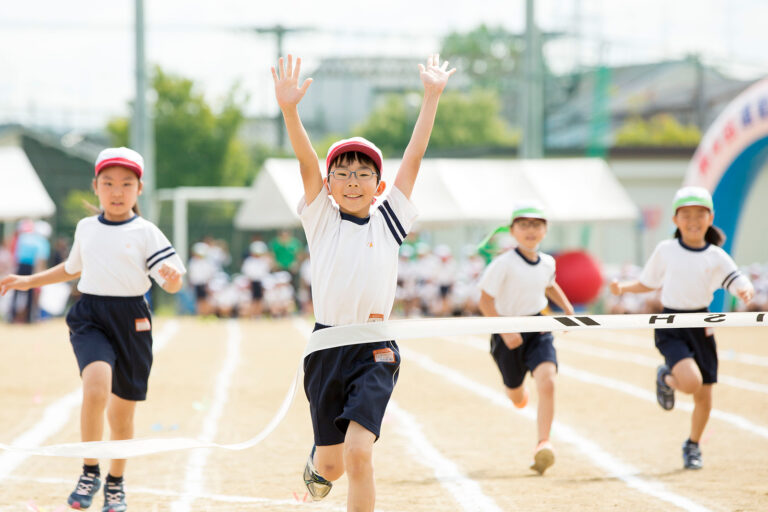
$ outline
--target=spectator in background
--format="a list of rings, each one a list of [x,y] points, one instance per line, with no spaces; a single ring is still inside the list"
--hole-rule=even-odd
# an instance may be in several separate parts
[[[50,225],[42,220],[36,223],[31,220],[24,220],[19,223],[18,236],[16,240],[14,257],[17,265],[16,274],[23,276],[30,275],[45,268],[50,255],[50,245],[48,238],[51,233]],[[11,301],[11,318],[13,322],[31,323],[35,305],[36,289],[24,291],[14,290],[14,295]]]
[[[217,273],[217,269],[214,263],[208,258],[209,250],[209,246],[204,242],[197,242],[192,247],[192,256],[188,263],[188,275],[189,283],[194,289],[196,304],[196,313],[200,315],[210,315],[214,313],[213,305],[209,296],[209,284]]]
[[[264,285],[264,281],[269,275],[272,269],[273,263],[268,251],[267,245],[262,241],[253,241],[249,247],[249,255],[244,261],[242,265],[241,272],[250,281],[250,298],[249,305],[246,310],[241,312],[242,316],[260,317],[263,313]]]
[[[303,246],[301,242],[291,234],[290,230],[282,230],[277,237],[270,241],[269,247],[273,254],[276,270],[281,271],[286,271],[295,277],[298,271],[298,255],[303,250]]]

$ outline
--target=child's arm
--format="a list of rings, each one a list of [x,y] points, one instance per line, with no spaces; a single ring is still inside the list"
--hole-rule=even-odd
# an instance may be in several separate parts
[[[447,83],[449,77],[454,73],[456,69],[447,70],[447,61],[440,66],[438,53],[428,57],[426,69],[423,64],[419,64],[420,75],[424,88],[424,95],[420,111],[409,143],[404,153],[401,165],[393,184],[409,199],[419,170],[421,161],[425,153],[434,123],[440,95]]]
[[[644,285],[639,280],[620,282],[614,279],[610,285],[611,292],[615,295],[621,295],[624,293],[643,293],[652,291],[655,289]]]
[[[288,55],[286,68],[283,58],[279,58],[279,76],[274,67],[271,67],[275,88],[276,99],[282,112],[286,128],[295,154],[298,159],[304,188],[306,205],[312,203],[323,187],[323,181],[316,152],[312,146],[307,133],[300,119],[297,106],[303,97],[312,81],[311,77],[307,78],[302,85],[298,87],[301,59],[297,57],[295,69],[292,62],[292,55]]]
[[[41,272],[26,276],[22,276],[11,274],[0,280],[0,295],[5,295],[7,291],[13,289],[23,291],[51,284],[68,281],[79,277],[81,273],[73,274],[66,273],[65,266],[65,261],[51,268]]]
[[[495,298],[482,290],[481,292],[481,296],[478,307],[483,316],[500,316],[495,307]],[[506,346],[511,350],[520,346],[523,342],[522,337],[519,333],[502,333],[500,334]]]
[[[546,288],[545,293],[546,297],[551,300],[563,310],[566,314],[570,315],[574,315],[574,310],[572,305],[562,290],[556,282],[553,285]]]

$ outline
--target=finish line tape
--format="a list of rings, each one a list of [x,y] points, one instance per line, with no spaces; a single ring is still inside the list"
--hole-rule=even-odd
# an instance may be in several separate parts
[[[722,327],[743,327],[768,326],[768,313],[764,312],[744,313],[675,313],[663,314],[540,316],[518,317],[481,317],[402,320],[331,327],[312,333],[302,357],[320,350],[348,345],[384,340],[398,339],[402,340],[443,336],[490,334],[504,332],[568,331],[587,329],[604,329],[608,330]],[[59,444],[39,447],[0,444],[2,450],[22,452],[33,455],[80,458],[107,459],[123,459],[165,452],[181,450],[213,448],[235,451],[248,449],[262,442],[283,420],[293,401],[302,371],[301,361],[289,389],[278,410],[268,424],[254,437],[237,444],[219,444],[192,438],[163,438]]]

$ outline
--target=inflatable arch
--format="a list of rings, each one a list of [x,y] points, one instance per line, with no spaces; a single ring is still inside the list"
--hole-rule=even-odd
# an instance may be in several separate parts
[[[763,79],[748,88],[733,100],[717,118],[705,134],[692,159],[685,176],[684,185],[702,186],[712,192],[715,211],[715,224],[725,232],[727,239],[723,248],[730,254],[737,234],[740,217],[751,188],[757,176],[768,160],[768,79]],[[725,291],[719,290],[710,306],[713,311],[722,311],[724,307]]]

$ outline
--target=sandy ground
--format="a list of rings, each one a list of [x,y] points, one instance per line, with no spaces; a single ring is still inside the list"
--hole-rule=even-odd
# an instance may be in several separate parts
[[[554,442],[558,461],[542,478],[528,469],[535,443],[536,392],[531,386],[531,402],[523,412],[512,409],[503,397],[500,378],[482,336],[400,341],[403,357],[400,378],[375,451],[378,511],[544,510],[637,511],[679,510],[768,511],[768,329],[736,328],[716,332],[721,354],[721,383],[715,387],[714,414],[702,441],[705,469],[695,472],[682,470],[681,445],[689,431],[691,398],[678,395],[678,408],[663,412],[653,400],[655,365],[661,361],[649,331],[580,331],[556,337],[561,368],[557,381]],[[156,352],[148,400],[137,407],[136,437],[199,437],[213,427],[217,443],[234,443],[253,437],[277,411],[298,365],[310,320],[234,321],[159,318],[154,333],[177,327],[165,346]],[[135,511],[345,510],[347,483],[342,477],[324,502],[307,504],[301,473],[313,439],[307,404],[301,387],[282,423],[263,443],[246,450],[178,451],[130,459],[126,475],[129,509]],[[79,441],[79,406],[75,399],[56,410],[61,426],[43,420],[45,409],[79,393],[80,381],[64,323],[56,320],[31,327],[0,324],[0,351],[3,357],[0,388],[0,443],[8,444],[31,432],[44,431],[41,445]],[[78,476],[81,460],[20,455],[0,450],[0,511],[60,511]],[[240,339],[226,400],[217,405],[214,392],[233,335]],[[218,421],[210,418],[220,404]],[[101,495],[91,509],[100,510]]]

